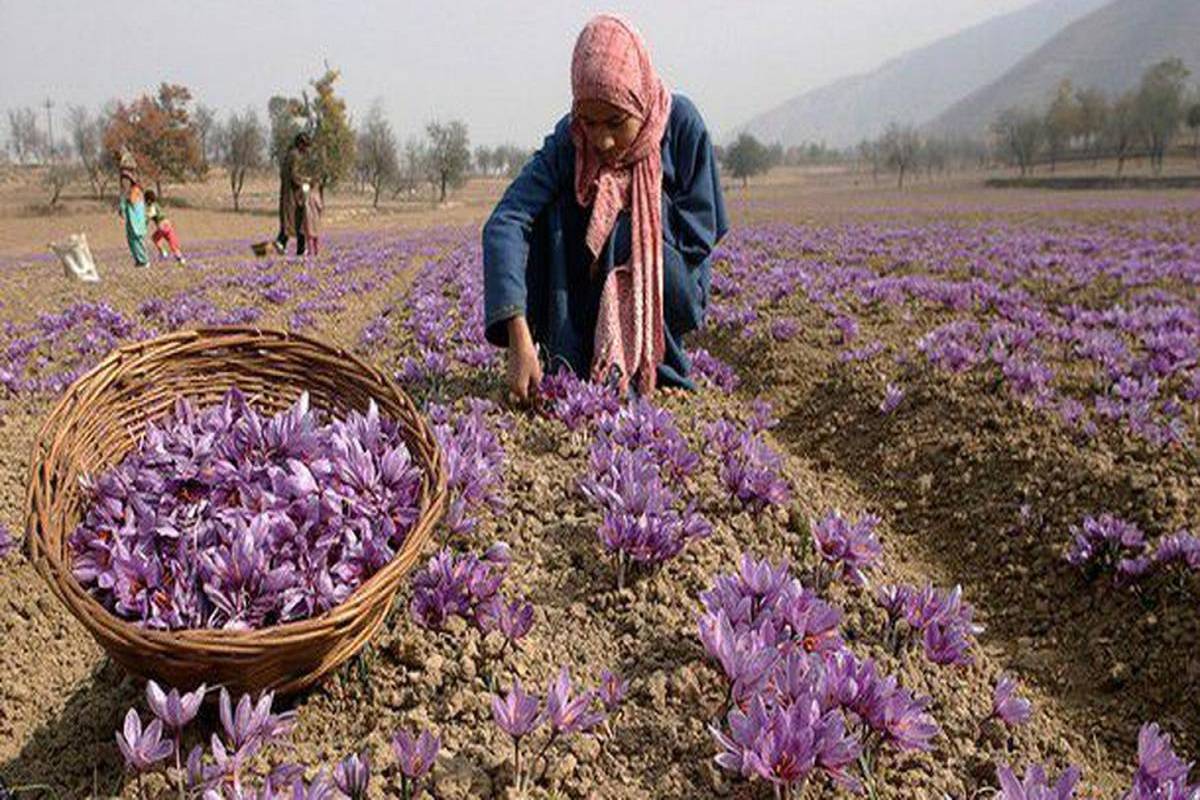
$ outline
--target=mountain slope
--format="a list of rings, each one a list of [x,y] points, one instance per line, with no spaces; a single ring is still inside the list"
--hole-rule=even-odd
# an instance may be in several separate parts
[[[798,96],[746,123],[734,132],[748,131],[764,142],[782,142],[785,146],[822,141],[831,146],[848,146],[865,137],[876,136],[891,120],[916,124],[927,121],[977,89],[996,79],[1072,22],[1094,10],[1109,0],[1042,0],[1026,8],[1002,15],[889,61],[872,72],[842,79]]]
[[[1078,86],[1094,86],[1110,92],[1118,92],[1134,87],[1146,68],[1168,57],[1179,56],[1193,72],[1193,77],[1200,73],[1200,0],[1117,0],[1071,24],[997,80],[958,102],[933,121],[927,128],[934,133],[983,134],[998,112],[1010,106],[1044,106],[1062,78],[1068,78]]]

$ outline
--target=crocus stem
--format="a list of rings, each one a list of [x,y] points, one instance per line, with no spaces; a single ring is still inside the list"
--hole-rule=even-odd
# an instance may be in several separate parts
[[[176,731],[175,740],[175,757],[179,794],[180,800],[186,800],[184,776],[181,760],[181,731]]]
[[[139,798],[141,798],[141,800],[145,800],[145,794],[143,782],[142,775],[139,771],[136,776],[136,781]]]
[[[553,731],[540,751],[537,756],[533,761],[536,762],[541,761],[542,765],[541,772],[538,779],[544,779],[548,771],[548,760],[546,756],[548,750],[556,740],[558,736],[558,731]]]
[[[408,776],[401,774],[401,790],[402,800],[411,800],[411,791]]]
[[[519,793],[522,785],[521,774],[520,747],[520,737],[514,737],[514,780]]]

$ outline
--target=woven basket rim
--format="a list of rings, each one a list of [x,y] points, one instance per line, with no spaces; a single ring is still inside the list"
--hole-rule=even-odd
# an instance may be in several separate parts
[[[267,644],[306,638],[313,634],[331,635],[328,626],[355,618],[376,604],[363,601],[389,582],[398,585],[383,589],[390,607],[399,588],[399,582],[412,566],[401,568],[401,558],[408,550],[423,551],[444,511],[447,493],[444,457],[424,417],[409,397],[390,376],[343,348],[300,333],[270,327],[230,325],[182,329],[117,347],[65,389],[39,427],[32,447],[25,504],[27,516],[26,554],[55,594],[93,635],[96,623],[83,618],[81,611],[104,618],[110,626],[120,628],[128,639],[145,641],[169,649],[174,645],[256,650]],[[414,422],[426,431],[433,443],[432,460],[427,464],[414,452],[428,487],[427,499],[403,544],[392,559],[337,605],[315,616],[254,629],[197,628],[159,629],[142,626],[108,610],[77,581],[65,559],[61,559],[43,542],[42,523],[36,503],[40,486],[37,479],[59,420],[78,399],[80,392],[110,368],[150,347],[175,342],[189,346],[212,339],[212,349],[221,350],[221,337],[251,336],[266,341],[284,342],[295,341],[347,361],[354,369],[380,381],[390,393],[414,410]],[[65,595],[69,593],[76,603],[70,602]],[[424,528],[424,535],[413,535]]]

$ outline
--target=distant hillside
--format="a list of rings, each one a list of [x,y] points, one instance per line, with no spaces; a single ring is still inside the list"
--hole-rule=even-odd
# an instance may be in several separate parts
[[[1183,59],[1195,77],[1200,77],[1200,0],[1117,0],[1071,24],[997,80],[955,104],[928,126],[929,131],[941,133],[983,134],[1000,110],[1014,106],[1043,106],[1063,78],[1069,78],[1078,86],[1092,86],[1115,92],[1133,88],[1146,68],[1168,57],[1177,56]]]
[[[842,79],[798,96],[746,123],[734,132],[748,131],[766,143],[780,142],[787,146],[808,142],[822,142],[835,147],[850,146],[863,138],[877,136],[891,120],[914,124],[926,122],[972,92],[993,81],[1072,22],[1101,6],[1109,0],[1043,0],[1025,8],[990,20],[889,61],[870,73]]]

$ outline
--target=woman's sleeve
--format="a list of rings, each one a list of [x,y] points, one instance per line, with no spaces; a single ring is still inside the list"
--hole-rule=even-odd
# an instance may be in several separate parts
[[[506,191],[485,225],[482,232],[486,338],[497,346],[507,346],[507,320],[526,313],[526,273],[535,218],[557,197],[562,173],[561,159],[569,136],[565,125],[560,123],[555,132],[547,136],[541,149],[535,153]]]
[[[703,323],[711,280],[710,261],[712,252],[729,229],[720,184],[720,179],[709,135],[699,112],[684,98],[675,98],[684,105],[674,136],[673,158],[676,172],[675,191],[667,197],[664,231],[664,310],[667,323],[674,332],[685,333],[697,328]]]
[[[673,247],[683,258],[689,268],[694,270],[706,262],[716,245],[728,230],[728,221],[722,195],[718,168],[713,153],[710,137],[698,110],[685,98],[675,98],[676,102],[685,104],[675,135],[674,154],[677,191],[669,198],[667,226],[673,235]]]

